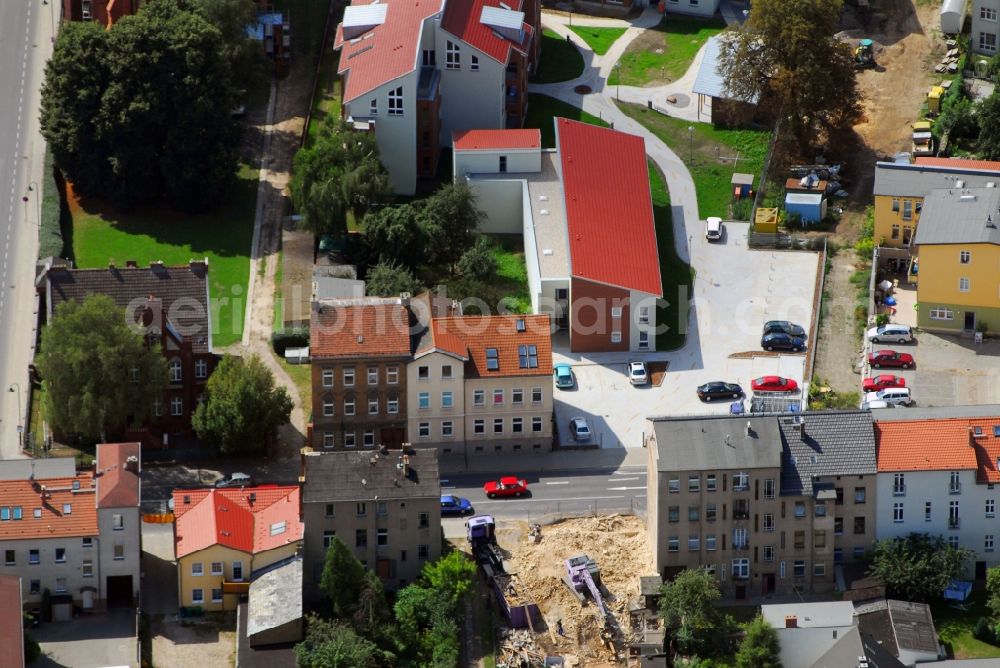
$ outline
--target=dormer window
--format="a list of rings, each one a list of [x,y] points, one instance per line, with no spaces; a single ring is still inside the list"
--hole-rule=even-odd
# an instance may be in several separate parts
[[[488,371],[499,371],[499,365],[498,352],[496,348],[486,348],[487,368]]]

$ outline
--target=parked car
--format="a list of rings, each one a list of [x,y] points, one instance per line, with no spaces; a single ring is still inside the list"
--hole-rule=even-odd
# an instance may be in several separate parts
[[[798,386],[796,380],[773,375],[756,378],[752,381],[751,386],[752,390],[758,392],[791,392],[797,390]]]
[[[892,367],[908,368],[914,365],[914,358],[909,354],[886,349],[882,350],[874,351],[868,355],[868,362],[873,368]]]
[[[889,388],[873,392],[866,393],[864,397],[864,401],[870,404],[874,401],[883,401],[890,405],[898,405],[907,406],[913,403],[910,388],[901,387],[899,388]]]
[[[590,440],[592,433],[586,418],[582,417],[576,417],[571,419],[569,425],[570,432],[574,440],[578,442],[582,442]]]
[[[441,495],[440,499],[441,511],[442,516],[460,516],[466,514],[470,514],[474,512],[471,502],[467,499],[462,497],[450,495]]]
[[[649,382],[649,379],[645,362],[639,361],[630,361],[627,366],[627,372],[631,385],[643,385]]]
[[[789,321],[779,320],[772,320],[764,323],[762,336],[775,333],[784,333],[790,336],[795,337],[805,338],[805,330],[800,326]]]
[[[716,398],[731,398],[735,399],[739,398],[744,394],[741,385],[719,381],[712,381],[697,387],[696,391],[699,398],[704,401],[711,401]]]
[[[222,478],[215,482],[215,488],[243,487],[252,485],[252,479],[250,475],[238,472],[235,472],[230,475]]]
[[[484,484],[483,490],[489,498],[504,497],[520,497],[528,492],[528,485],[526,481],[515,476],[505,476],[496,481],[490,481]]]
[[[798,352],[805,347],[805,342],[803,338],[789,335],[789,334],[782,332],[770,333],[763,336],[761,340],[761,347],[768,351],[781,350],[788,350],[794,352]]]
[[[878,399],[870,401],[862,401],[859,407],[862,410],[870,410],[875,409],[890,408],[895,407],[884,400],[876,400]]]
[[[881,326],[872,328],[867,331],[867,337],[870,342],[874,343],[889,342],[905,343],[913,341],[913,335],[911,327],[907,325],[895,324],[887,324]]]
[[[708,241],[718,241],[722,239],[723,233],[723,226],[722,219],[718,217],[708,217],[706,221],[705,236]]]
[[[553,375],[556,387],[560,389],[572,389],[575,385],[575,378],[570,364],[560,363],[554,366]]]
[[[890,374],[880,374],[880,375],[864,379],[862,388],[864,392],[872,392],[888,388],[905,387],[905,378]]]

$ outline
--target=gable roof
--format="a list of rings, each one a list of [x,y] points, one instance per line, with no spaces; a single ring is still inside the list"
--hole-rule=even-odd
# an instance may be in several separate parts
[[[977,469],[978,465],[977,450],[970,445],[970,421],[965,419],[937,419],[887,422],[875,421],[878,472],[888,472]]]
[[[344,22],[338,26],[333,49],[342,49],[338,71],[339,75],[347,73],[343,95],[343,102],[348,103],[382,85],[416,70],[418,64],[419,46],[424,20],[441,11],[444,0],[352,0],[350,8],[367,6],[379,2],[386,6],[384,22],[374,26],[355,39],[344,40]]]
[[[154,263],[147,267],[118,267],[113,265],[100,269],[76,269],[54,265],[44,274],[50,316],[61,303],[68,301],[82,302],[86,296],[94,293],[108,295],[120,308],[132,310],[129,315],[139,318],[148,302],[157,303],[165,316],[162,330],[172,329],[179,338],[191,341],[194,353],[204,353],[212,351],[211,312],[208,276],[208,260],[204,259],[184,266],[166,266]]]
[[[533,29],[529,24],[523,21],[522,0],[508,0],[502,4],[500,0],[453,0],[446,3],[441,25],[444,30],[465,42],[494,60],[506,65],[509,61],[511,48],[525,54],[533,36]],[[518,30],[518,41],[508,39],[488,24],[486,20],[495,21],[504,21],[504,27],[513,30]]]
[[[255,554],[301,540],[303,536],[303,525],[299,518],[299,486],[266,485],[249,488],[174,490],[173,495],[176,530],[175,547],[177,559],[215,545],[221,545],[250,554]],[[285,529],[279,531],[282,521]]]
[[[955,188],[957,181],[962,181],[965,188],[980,188],[991,182],[995,183],[1000,182],[1000,171],[920,164],[901,164],[889,162],[876,162],[873,193],[877,196],[910,196],[923,197],[933,190]]]
[[[720,71],[719,62],[722,44],[722,38],[714,35],[707,40],[701,62],[692,89],[695,94],[724,99],[738,99],[726,90],[725,78]],[[748,103],[756,104],[759,96],[754,96]]]
[[[662,286],[644,140],[640,137],[563,118],[555,118],[558,152],[560,157],[569,241],[571,272],[574,277],[643,292],[662,298]]]
[[[73,537],[96,536],[98,532],[97,505],[95,501],[95,481],[92,473],[84,472],[67,477],[8,480],[0,481],[0,507],[10,514],[11,520],[0,520],[0,540],[14,540],[59,537]],[[21,513],[21,519],[13,519],[18,507]],[[70,512],[63,512],[68,505]],[[39,517],[34,517],[37,509]]]
[[[310,332],[310,353],[313,358],[363,358],[408,356],[411,350],[410,337],[411,324],[409,311],[399,298],[324,299],[315,302],[311,317]]]
[[[453,132],[453,150],[458,151],[492,150],[505,149],[515,150],[522,149],[541,149],[540,129],[488,129],[486,130],[469,130]]]
[[[925,198],[913,242],[918,245],[932,244],[985,243],[1000,245],[1000,188],[985,188],[941,189],[930,191]]]
[[[433,321],[435,343],[446,340],[450,346],[464,347],[464,356],[468,359],[465,368],[467,378],[538,376],[552,375],[551,323],[548,315],[492,315],[437,318]],[[497,370],[490,370],[489,350],[496,350]],[[521,352],[530,354],[532,345],[535,352],[533,359],[525,359]]]
[[[683,418],[649,417],[656,440],[658,471],[719,470],[766,468],[778,468],[781,464],[781,435],[774,417],[738,417],[720,416]],[[749,422],[750,426],[749,435],[746,426]]]
[[[140,498],[140,485],[141,447],[140,443],[118,443],[114,444],[98,444],[97,449],[96,503],[98,508],[138,507]]]
[[[926,156],[917,156],[914,161],[916,165],[933,166],[949,168],[962,168],[969,169],[986,170],[1000,173],[1000,161],[979,160],[955,158],[949,158]]]
[[[874,602],[858,612],[858,626],[863,633],[871,636],[896,657],[903,651],[936,654],[938,649],[937,636],[930,608],[927,604],[890,599]]]
[[[781,432],[782,446],[781,494],[813,495],[813,476],[873,474],[877,472],[875,440],[871,415],[869,411],[825,411],[821,412],[806,412],[794,417],[776,417]]]
[[[337,452],[318,452],[309,450],[303,457],[304,482],[302,487],[304,503],[383,499],[426,498],[435,499],[440,496],[440,480],[436,450],[412,450],[405,454],[401,451]],[[408,458],[404,467],[404,456]]]

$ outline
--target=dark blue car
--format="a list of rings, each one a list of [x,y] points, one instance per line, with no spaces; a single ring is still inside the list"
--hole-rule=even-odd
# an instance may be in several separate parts
[[[805,342],[803,338],[795,336],[791,336],[786,333],[771,333],[763,336],[761,343],[761,347],[768,351],[779,350],[788,350],[794,352],[798,352],[805,348]]]
[[[440,499],[442,516],[459,516],[473,513],[473,507],[471,503],[468,499],[461,497],[449,495],[441,495]]]

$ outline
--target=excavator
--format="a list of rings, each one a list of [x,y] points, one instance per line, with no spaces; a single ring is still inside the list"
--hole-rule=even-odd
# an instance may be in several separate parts
[[[874,47],[873,40],[865,38],[860,40],[858,45],[854,51],[854,65],[855,69],[863,69],[874,68],[876,65],[874,54]]]

